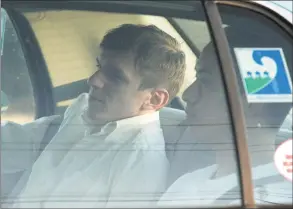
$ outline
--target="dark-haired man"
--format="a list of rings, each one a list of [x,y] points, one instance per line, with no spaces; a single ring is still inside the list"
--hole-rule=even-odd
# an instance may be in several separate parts
[[[176,40],[153,25],[148,26],[125,24],[108,32],[104,37],[100,45],[101,55],[97,58],[98,70],[87,80],[90,87],[89,93],[80,95],[76,100],[66,111],[61,125],[57,133],[35,162],[26,185],[15,203],[14,207],[94,207],[137,206],[150,205],[156,201],[165,189],[166,177],[169,165],[165,153],[164,140],[160,124],[158,110],[163,107],[176,96],[183,82],[186,65],[185,56]],[[6,124],[3,128],[4,138],[9,138],[9,129],[21,130],[24,137],[26,132],[31,134],[28,139],[33,145],[37,147],[42,134],[36,134],[41,126],[52,118],[41,118],[33,123],[15,128],[15,124]],[[18,154],[12,158],[21,158]],[[35,157],[38,155],[33,153],[31,157]]]

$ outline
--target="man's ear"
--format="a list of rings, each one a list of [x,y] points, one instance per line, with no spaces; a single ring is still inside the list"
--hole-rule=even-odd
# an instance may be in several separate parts
[[[169,101],[169,94],[167,90],[165,89],[156,89],[152,91],[149,100],[144,103],[143,108],[146,110],[158,110],[165,106]]]

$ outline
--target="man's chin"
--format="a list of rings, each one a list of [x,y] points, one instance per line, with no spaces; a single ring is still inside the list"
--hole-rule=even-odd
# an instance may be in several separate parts
[[[92,120],[97,120],[103,118],[103,114],[104,116],[103,112],[99,111],[95,108],[96,109],[88,107],[86,111],[87,117]]]

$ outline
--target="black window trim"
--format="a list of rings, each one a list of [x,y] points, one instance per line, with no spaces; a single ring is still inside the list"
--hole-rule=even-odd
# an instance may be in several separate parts
[[[30,79],[32,86],[35,105],[36,110],[35,115],[35,119],[42,117],[47,116],[54,114],[54,110],[55,106],[53,100],[51,79],[48,73],[47,67],[40,48],[32,29],[29,24],[25,17],[24,18],[21,14],[10,8],[2,7],[5,10],[10,19],[18,37],[26,62]]]
[[[82,4],[78,1],[70,0],[72,1],[61,0],[39,1],[31,1],[9,0],[3,0],[2,3],[5,7],[16,8],[20,9],[24,11],[28,10],[33,11],[31,8],[35,8],[39,11],[40,10],[53,9],[60,10],[61,9],[74,10],[99,11],[120,13],[135,14],[157,15],[168,14],[163,17],[173,17],[189,19],[194,19],[197,14],[202,14],[203,11],[198,10],[195,13],[193,4],[181,4],[180,1],[99,1],[83,0]]]

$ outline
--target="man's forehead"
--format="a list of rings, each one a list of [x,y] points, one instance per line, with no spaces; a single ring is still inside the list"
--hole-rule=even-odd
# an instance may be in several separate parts
[[[112,50],[101,50],[98,55],[96,59],[108,61],[109,60],[116,60],[123,63],[125,62],[128,63],[132,61],[134,57],[131,53],[123,52],[124,51]]]
[[[97,61],[99,61],[99,64],[105,65],[103,64],[109,64],[114,65],[126,71],[129,71],[126,73],[130,73],[131,71],[136,72],[135,68],[134,59],[134,55],[133,55],[130,53],[120,51],[110,50],[101,50],[100,54],[97,57]]]
[[[110,50],[103,50],[96,58],[98,64],[100,65],[101,69],[103,69],[109,72],[117,74],[117,75],[122,75],[120,76],[125,78],[123,79],[128,81],[133,79],[131,78],[136,75],[135,67],[134,66],[134,62],[132,61],[132,57],[128,54],[123,54],[122,52]]]

